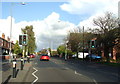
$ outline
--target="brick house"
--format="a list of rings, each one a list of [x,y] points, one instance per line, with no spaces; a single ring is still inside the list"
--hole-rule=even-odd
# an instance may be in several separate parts
[[[117,38],[115,41],[116,45],[110,50],[109,51],[109,56],[113,59],[115,60],[120,59],[120,38]],[[103,51],[104,48],[102,44],[98,45],[96,43],[96,49],[95,47],[94,51],[98,51],[97,55],[99,52],[100,54],[99,55],[103,56],[101,57],[105,57],[104,54],[104,49]],[[93,38],[93,39],[90,40],[95,40],[96,42],[97,38]]]
[[[0,37],[0,56],[3,56],[3,54],[6,54],[4,53],[9,54],[10,50],[10,38],[8,36],[6,40],[5,35],[6,34],[2,33],[2,37]],[[13,51],[14,48],[14,44],[15,43],[11,42],[11,47]],[[0,57],[0,58],[1,58],[2,57]]]

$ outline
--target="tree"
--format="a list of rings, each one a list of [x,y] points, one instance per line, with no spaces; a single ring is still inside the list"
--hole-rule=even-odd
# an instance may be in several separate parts
[[[99,27],[95,30],[98,30],[96,31],[99,37],[98,40],[100,41],[97,43],[102,44],[103,44],[104,50],[104,55],[107,59],[107,62],[109,62],[109,52],[110,48],[112,48],[113,47],[115,43],[114,44],[115,38],[117,38],[115,34],[117,33],[113,30],[116,29],[118,26],[118,19],[112,14],[114,13],[108,12],[107,11],[103,17],[102,16],[98,17],[95,19],[93,19],[93,23],[96,27],[97,26]]]
[[[48,54],[47,49],[43,49],[39,52],[42,54]]]
[[[14,53],[18,55],[18,54],[22,53],[22,49],[20,47],[18,43],[18,40],[17,40],[14,46]]]
[[[65,45],[60,45],[57,49],[58,54],[63,54],[64,53],[65,55]]]
[[[29,48],[28,49],[29,54],[30,53],[34,53],[34,52],[36,48],[35,39],[35,35],[33,31],[33,26],[32,25],[30,26],[26,26],[25,28],[21,29],[23,33],[28,35],[28,39],[27,46],[25,46],[25,49]]]
[[[70,49],[69,50],[67,46],[67,49],[65,45],[61,45],[57,48],[57,52],[60,56],[61,55],[65,56],[66,50],[67,52],[67,56],[69,56],[73,55],[73,53]]]
[[[53,51],[51,52],[52,56],[58,55],[58,52],[57,51]]]
[[[89,41],[94,37],[96,36],[92,33],[85,31],[83,34],[82,28],[81,30],[78,26],[77,28],[69,32],[70,34],[68,36],[67,40],[69,41],[68,44],[68,48],[72,50],[72,52],[76,52],[78,57],[78,52],[82,51],[81,52],[83,51],[83,38],[84,40],[84,50],[87,51],[88,51],[89,45]],[[84,38],[83,36],[84,33]]]

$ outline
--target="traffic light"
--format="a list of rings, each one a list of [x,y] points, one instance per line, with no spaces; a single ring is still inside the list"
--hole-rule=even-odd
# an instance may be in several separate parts
[[[95,48],[95,40],[91,40],[91,48]]]
[[[28,41],[27,36],[27,34],[22,34],[24,35],[19,35],[19,45],[27,45],[27,39]]]
[[[23,43],[21,44],[26,45],[27,43],[27,35],[23,35]]]
[[[19,45],[22,45],[22,35],[19,35]]]

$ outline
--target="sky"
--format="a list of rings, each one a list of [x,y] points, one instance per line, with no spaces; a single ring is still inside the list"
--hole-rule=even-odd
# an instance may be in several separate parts
[[[16,0],[10,2],[9,0],[2,0],[0,3],[0,4],[2,8],[1,13],[2,15],[0,19],[0,37],[2,33],[5,33],[7,39],[7,36],[10,36],[10,31],[11,15],[12,17],[12,36],[11,38],[14,42],[19,39],[19,35],[23,33],[21,33],[21,28],[25,28],[25,26],[33,25],[33,30],[35,33],[37,49],[35,50],[39,51],[41,49],[51,47],[52,49],[56,49],[60,44],[63,44],[63,39],[67,37],[69,31],[74,29],[75,28],[80,27],[81,29],[84,25],[86,31],[89,27],[93,28],[94,26],[92,22],[93,19],[99,17],[97,16],[101,16],[107,11],[113,12],[117,17],[118,13],[118,4],[119,0],[68,0],[64,1],[56,0],[58,1],[53,0],[51,1],[47,0],[38,1],[34,0],[34,2],[30,0],[31,1],[27,0],[25,3],[25,5],[23,5],[20,3],[24,0],[20,0],[16,2],[14,1]]]

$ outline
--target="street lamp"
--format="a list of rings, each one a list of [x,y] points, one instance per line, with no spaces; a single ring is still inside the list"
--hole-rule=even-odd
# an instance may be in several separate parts
[[[11,49],[12,51],[12,45],[11,41],[12,37],[12,19],[13,15],[12,17],[13,13],[12,15],[13,9],[13,3],[11,3],[10,14],[11,18],[10,19],[10,42],[9,40],[10,44],[10,51],[9,52],[10,58],[9,62],[13,60],[11,59],[13,59]],[[25,5],[24,1],[23,3],[22,1],[21,5]]]

